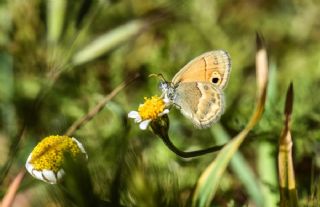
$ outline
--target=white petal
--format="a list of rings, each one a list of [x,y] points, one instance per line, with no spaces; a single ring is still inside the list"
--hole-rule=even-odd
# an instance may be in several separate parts
[[[165,109],[163,112],[159,113],[158,117],[159,116],[162,116],[169,113],[169,109]]]
[[[136,118],[140,116],[138,112],[136,111],[131,111],[128,113],[128,117],[131,118]]]
[[[49,170],[42,170],[42,172],[43,180],[51,184],[56,184],[57,182],[57,177],[55,173],[53,171]]]
[[[30,162],[31,158],[31,154],[30,154],[27,159],[25,166],[28,172],[31,174],[31,172],[33,168],[33,166]]]
[[[25,166],[27,170],[31,175],[32,173],[33,168],[34,169],[33,165],[31,163],[27,162]]]
[[[135,119],[136,124],[137,123],[141,122],[142,119],[141,118],[140,114],[136,111],[131,111],[128,113],[128,117],[131,118]]]
[[[143,120],[141,119],[143,118],[139,117],[134,120],[136,124],[137,123],[139,123]]]
[[[27,170],[31,175],[37,179],[43,180],[43,178],[41,172],[42,171],[35,170],[33,165],[30,163],[32,155],[31,157],[31,153],[28,157],[27,161],[25,165],[25,166]]]
[[[35,170],[33,169],[31,173],[32,176],[38,179],[46,182],[46,179],[45,181],[42,175],[42,172],[37,170]]]
[[[85,153],[86,159],[88,159],[88,156],[81,142],[80,143],[77,139],[73,138],[71,139],[74,141],[75,141],[80,150],[84,155]]]
[[[149,120],[145,120],[141,122],[139,126],[141,130],[146,130],[148,126],[151,121],[151,119],[147,119]]]

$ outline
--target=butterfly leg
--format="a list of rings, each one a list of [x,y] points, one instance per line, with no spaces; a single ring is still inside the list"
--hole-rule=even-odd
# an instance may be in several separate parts
[[[181,110],[182,109],[181,106],[176,103],[173,102],[173,104],[177,109]]]

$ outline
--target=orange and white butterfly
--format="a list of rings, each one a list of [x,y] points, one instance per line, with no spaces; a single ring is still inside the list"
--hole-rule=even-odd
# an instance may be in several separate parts
[[[177,106],[183,114],[188,118],[199,128],[205,128],[209,127],[214,123],[218,121],[224,111],[224,97],[223,90],[226,86],[228,82],[231,70],[231,60],[229,55],[226,51],[220,50],[213,51],[207,52],[192,60],[179,71],[170,82],[163,81],[160,86],[163,92],[164,99],[171,104]]]

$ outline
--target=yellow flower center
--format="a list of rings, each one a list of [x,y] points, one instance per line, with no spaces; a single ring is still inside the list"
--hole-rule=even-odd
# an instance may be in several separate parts
[[[43,169],[51,170],[57,173],[61,168],[63,163],[63,159],[64,153],[69,153],[74,158],[82,153],[75,141],[71,138],[67,136],[48,136],[38,143],[38,145],[33,149],[30,162],[33,166],[35,170],[45,170]]]
[[[163,112],[164,108],[165,110],[165,104],[161,97],[155,96],[153,96],[150,98],[145,97],[144,100],[145,100],[144,104],[141,104],[138,109],[138,112],[142,119],[143,120],[151,119],[152,120],[156,119],[158,117],[159,113]]]

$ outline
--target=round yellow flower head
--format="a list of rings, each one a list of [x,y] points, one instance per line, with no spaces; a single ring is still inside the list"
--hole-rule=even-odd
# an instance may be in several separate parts
[[[139,124],[140,129],[145,130],[151,122],[156,120],[164,115],[169,113],[169,109],[167,108],[166,103],[161,97],[157,96],[153,96],[150,98],[144,98],[145,102],[139,106],[138,111],[131,111],[128,113],[128,117],[134,119],[136,123],[140,123]]]
[[[87,155],[81,143],[74,138],[71,138],[67,136],[60,136],[49,136],[45,138],[41,141],[38,144],[33,150],[29,156],[26,165],[26,167],[30,174],[37,178],[50,183],[55,183],[62,177],[63,173],[62,167],[65,153],[69,153],[72,158],[79,158],[84,155],[87,157]]]
[[[157,96],[152,96],[151,98],[147,98],[147,97],[144,98],[145,102],[139,106],[138,111],[143,121],[144,120],[150,119],[152,120],[156,119],[159,115],[159,114],[163,112],[165,108],[165,103],[162,98],[161,98]]]

